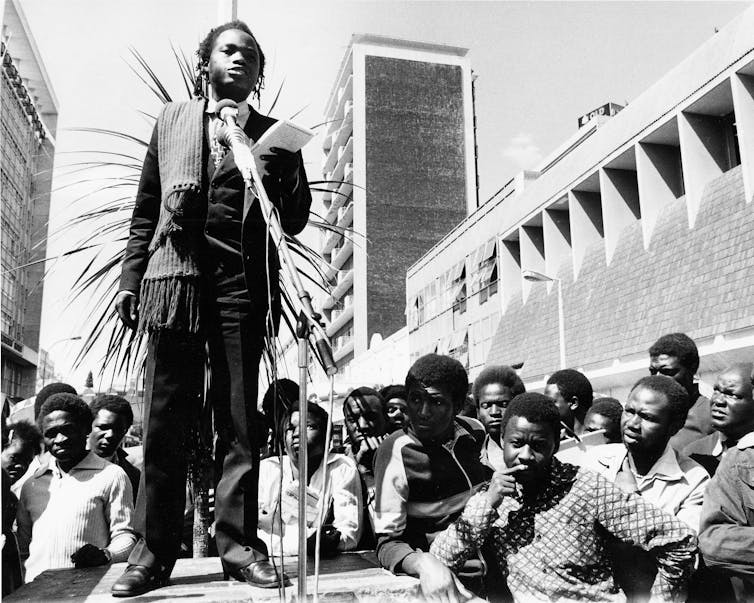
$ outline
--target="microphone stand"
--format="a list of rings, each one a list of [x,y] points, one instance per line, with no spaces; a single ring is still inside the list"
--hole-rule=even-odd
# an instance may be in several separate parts
[[[329,338],[324,328],[315,318],[310,294],[304,288],[297,268],[294,262],[275,208],[267,195],[255,161],[252,157],[251,165],[240,170],[244,178],[247,192],[253,191],[260,203],[262,213],[302,306],[297,322],[296,335],[298,339],[299,395],[299,428],[305,431],[308,420],[307,387],[309,356],[309,336],[315,336],[315,345],[332,385],[337,369],[332,354]],[[308,466],[308,453],[306,443],[299,447],[298,472],[299,476],[298,494],[298,602],[305,603],[307,599],[307,562],[307,536],[306,513]],[[236,141],[240,132],[248,143],[248,138],[237,124],[232,124],[229,129],[235,130]],[[316,541],[320,539],[318,527]]]

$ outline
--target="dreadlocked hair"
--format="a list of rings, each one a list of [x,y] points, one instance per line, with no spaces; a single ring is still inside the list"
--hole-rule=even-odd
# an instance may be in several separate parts
[[[196,53],[199,60],[196,67],[196,76],[193,94],[198,97],[204,97],[207,93],[208,80],[207,69],[211,53],[216,40],[219,35],[225,31],[230,30],[239,30],[251,36],[257,47],[259,59],[259,73],[258,78],[252,91],[252,97],[259,99],[261,91],[264,87],[264,76],[265,56],[256,38],[246,23],[239,20],[234,20],[212,28],[200,43]]]

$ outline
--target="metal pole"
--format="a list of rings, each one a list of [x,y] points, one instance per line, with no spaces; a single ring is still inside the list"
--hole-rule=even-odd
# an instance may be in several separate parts
[[[298,592],[298,602],[305,602],[307,594],[307,520],[307,489],[308,467],[307,432],[308,410],[307,403],[308,341],[307,334],[309,330],[306,318],[302,315],[297,326],[298,347],[299,385],[300,390],[299,399],[299,432],[298,475],[299,480],[298,495]]]
[[[562,279],[556,279],[558,290],[558,311],[559,341],[560,369],[566,369],[565,345],[564,314],[562,288]]]

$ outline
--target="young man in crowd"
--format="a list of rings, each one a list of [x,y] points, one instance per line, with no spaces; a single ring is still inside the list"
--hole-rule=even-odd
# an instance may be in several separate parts
[[[89,447],[94,453],[122,468],[131,482],[134,504],[137,497],[141,471],[128,460],[128,456],[121,447],[121,443],[133,422],[133,412],[130,404],[124,397],[109,394],[96,396],[90,407],[93,417],[92,430],[89,437]]]
[[[707,489],[704,503],[699,544],[706,565],[732,578],[738,601],[754,601],[754,430],[739,437],[737,444],[729,447]]]
[[[295,402],[283,422],[283,436],[287,456],[282,457],[282,467],[279,457],[273,456],[263,460],[260,467],[259,511],[259,528],[273,554],[279,554],[282,535],[282,553],[295,555],[298,551],[298,464],[300,447],[306,444],[308,453],[307,498],[307,515],[308,551],[313,554],[317,528],[317,515],[321,496],[325,495],[321,528],[321,554],[326,557],[343,551],[355,549],[362,533],[363,500],[360,476],[354,460],[343,454],[329,453],[327,464],[327,488],[323,490],[325,474],[324,459],[328,413],[317,404],[308,403],[307,425],[302,427],[299,420],[299,403]]]
[[[51,455],[48,464],[40,467],[24,485],[20,496],[17,514],[19,549],[25,562],[26,582],[30,582],[43,571],[56,568],[89,567],[125,561],[135,542],[132,526],[133,505],[130,483],[123,470],[86,449],[87,438],[92,426],[92,417],[89,407],[78,397],[69,393],[51,395],[40,409],[39,424],[45,445]]]
[[[384,412],[384,401],[377,391],[368,387],[360,387],[351,391],[343,402],[343,414],[350,447],[350,453],[356,462],[365,484],[371,492],[374,486],[373,461],[375,453],[385,437],[387,424]]]
[[[278,455],[284,453],[284,444],[282,436],[282,425],[285,418],[289,414],[293,404],[298,403],[300,390],[298,384],[288,378],[281,378],[272,382],[263,396],[262,407],[268,431],[268,443],[266,456]]]
[[[574,369],[562,369],[553,373],[547,381],[544,394],[552,399],[555,403],[563,425],[560,439],[567,439],[583,433],[583,425],[586,414],[593,402],[593,392],[592,385],[584,374]]]
[[[76,395],[76,391],[71,385],[60,382],[54,382],[45,386],[36,394],[34,408],[34,422],[38,421],[39,413],[44,402],[52,395],[59,393],[68,393]],[[40,466],[48,464],[49,458],[49,454],[44,450],[40,450],[33,459],[24,475],[14,483],[13,488],[14,493],[18,496],[24,484]]]
[[[623,443],[597,446],[588,453],[595,462],[595,469],[626,492],[639,494],[643,499],[677,518],[698,534],[703,500],[709,477],[707,471],[697,463],[673,449],[669,442],[684,422],[688,399],[686,390],[670,377],[658,375],[641,378],[633,387],[626,402],[621,421]],[[636,547],[611,539],[610,548],[613,555],[616,580],[631,600],[646,600],[649,596],[656,572],[654,560],[650,554]]]
[[[401,384],[387,386],[379,391],[384,403],[384,412],[386,419],[386,431],[388,434],[403,428],[407,426],[408,422],[407,406],[405,386]]]
[[[707,471],[697,463],[673,449],[670,443],[671,438],[684,424],[688,398],[686,390],[672,378],[660,375],[643,377],[634,386],[629,394],[621,419],[622,443],[593,447],[588,453],[596,462],[595,466],[602,474],[627,492],[637,493],[653,504],[676,517],[698,533],[704,492],[709,479]]]
[[[603,397],[595,400],[585,416],[583,433],[589,433],[601,430],[604,431],[604,437],[607,443],[619,443],[622,441],[621,434],[621,418],[623,411],[623,407],[617,399],[610,397]]]
[[[444,565],[427,552],[432,539],[460,514],[466,502],[484,483],[491,473],[480,461],[481,446],[486,434],[478,421],[457,415],[464,402],[468,386],[468,375],[460,362],[447,356],[428,354],[418,359],[409,370],[406,379],[409,425],[407,429],[393,432],[381,445],[375,458],[375,475],[376,495],[374,521],[377,540],[377,556],[382,566],[396,573],[405,573],[419,578],[424,596],[431,596],[439,580],[449,588],[456,588],[454,578]],[[467,573],[478,582],[481,577],[479,552],[474,550],[475,562],[467,566]]]
[[[124,325],[148,333],[145,392],[144,468],[136,510],[136,528],[141,537],[130,558],[127,570],[111,587],[114,596],[134,596],[166,584],[180,551],[185,496],[189,426],[197,421],[204,393],[204,366],[208,360],[211,376],[209,387],[222,471],[215,492],[215,535],[223,569],[235,579],[263,588],[276,588],[286,579],[269,560],[265,545],[257,536],[257,497],[260,421],[256,408],[259,365],[266,338],[275,336],[281,313],[278,257],[259,203],[247,189],[232,152],[224,149],[218,134],[223,124],[215,109],[221,99],[238,104],[237,124],[251,140],[258,140],[276,121],[253,110],[247,99],[258,95],[264,80],[265,56],[247,24],[234,20],[212,29],[198,47],[197,99],[167,103],[161,111],[146,154],[123,263],[116,309]],[[262,157],[267,173],[262,181],[286,235],[296,235],[307,226],[311,197],[301,154],[274,148]]]
[[[8,425],[8,444],[2,451],[2,469],[7,472],[11,486],[15,485],[27,472],[36,455],[40,454],[42,438],[37,426],[27,421],[19,421]],[[20,492],[20,487],[18,492],[14,491],[17,496]]]
[[[736,365],[725,368],[717,377],[710,403],[710,418],[714,432],[690,443],[684,448],[683,453],[705,467],[710,475],[714,475],[723,456],[729,449],[734,447],[741,438],[754,430],[754,400],[750,365]]]
[[[496,365],[487,367],[480,372],[473,385],[472,392],[477,409],[477,417],[484,427],[487,434],[482,448],[481,459],[483,463],[495,470],[505,469],[501,439],[501,430],[502,420],[505,410],[512,399],[517,395],[525,392],[525,386],[515,370],[508,366]]]
[[[671,444],[675,449],[681,451],[691,442],[713,432],[710,415],[709,400],[700,394],[698,386],[694,381],[694,376],[699,366],[699,357],[698,350],[693,340],[683,333],[671,333],[661,337],[649,348],[650,365],[649,370],[652,375],[659,374],[672,377],[685,388],[689,396],[689,404],[684,425],[672,439]]]
[[[549,397],[532,392],[515,397],[506,411],[502,427],[506,469],[495,473],[487,490],[476,494],[467,504],[461,516],[433,541],[430,552],[455,572],[474,550],[486,541],[497,554],[499,565],[515,600],[526,601],[578,600],[611,601],[625,600],[623,594],[614,592],[610,560],[605,549],[605,534],[611,534],[623,542],[636,543],[654,556],[658,571],[651,593],[655,600],[683,601],[696,550],[695,534],[688,526],[645,501],[638,494],[628,494],[597,473],[558,461],[554,456],[559,446],[561,416]],[[433,595],[452,599],[455,594],[437,587]]]

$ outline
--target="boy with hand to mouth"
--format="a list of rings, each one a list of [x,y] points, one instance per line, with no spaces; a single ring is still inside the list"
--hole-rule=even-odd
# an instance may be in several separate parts
[[[637,494],[627,494],[595,472],[558,461],[554,456],[560,442],[560,416],[550,398],[534,392],[515,396],[507,408],[502,425],[504,455],[507,469],[496,472],[486,491],[476,494],[467,504],[461,516],[432,542],[430,552],[455,572],[474,549],[486,542],[497,554],[497,562],[515,600],[625,600],[623,593],[614,593],[610,560],[605,548],[605,531],[623,542],[636,544],[653,555],[658,571],[652,590],[653,599],[679,601],[684,600],[687,583],[692,571],[696,545],[694,533],[688,526],[644,501]]]

